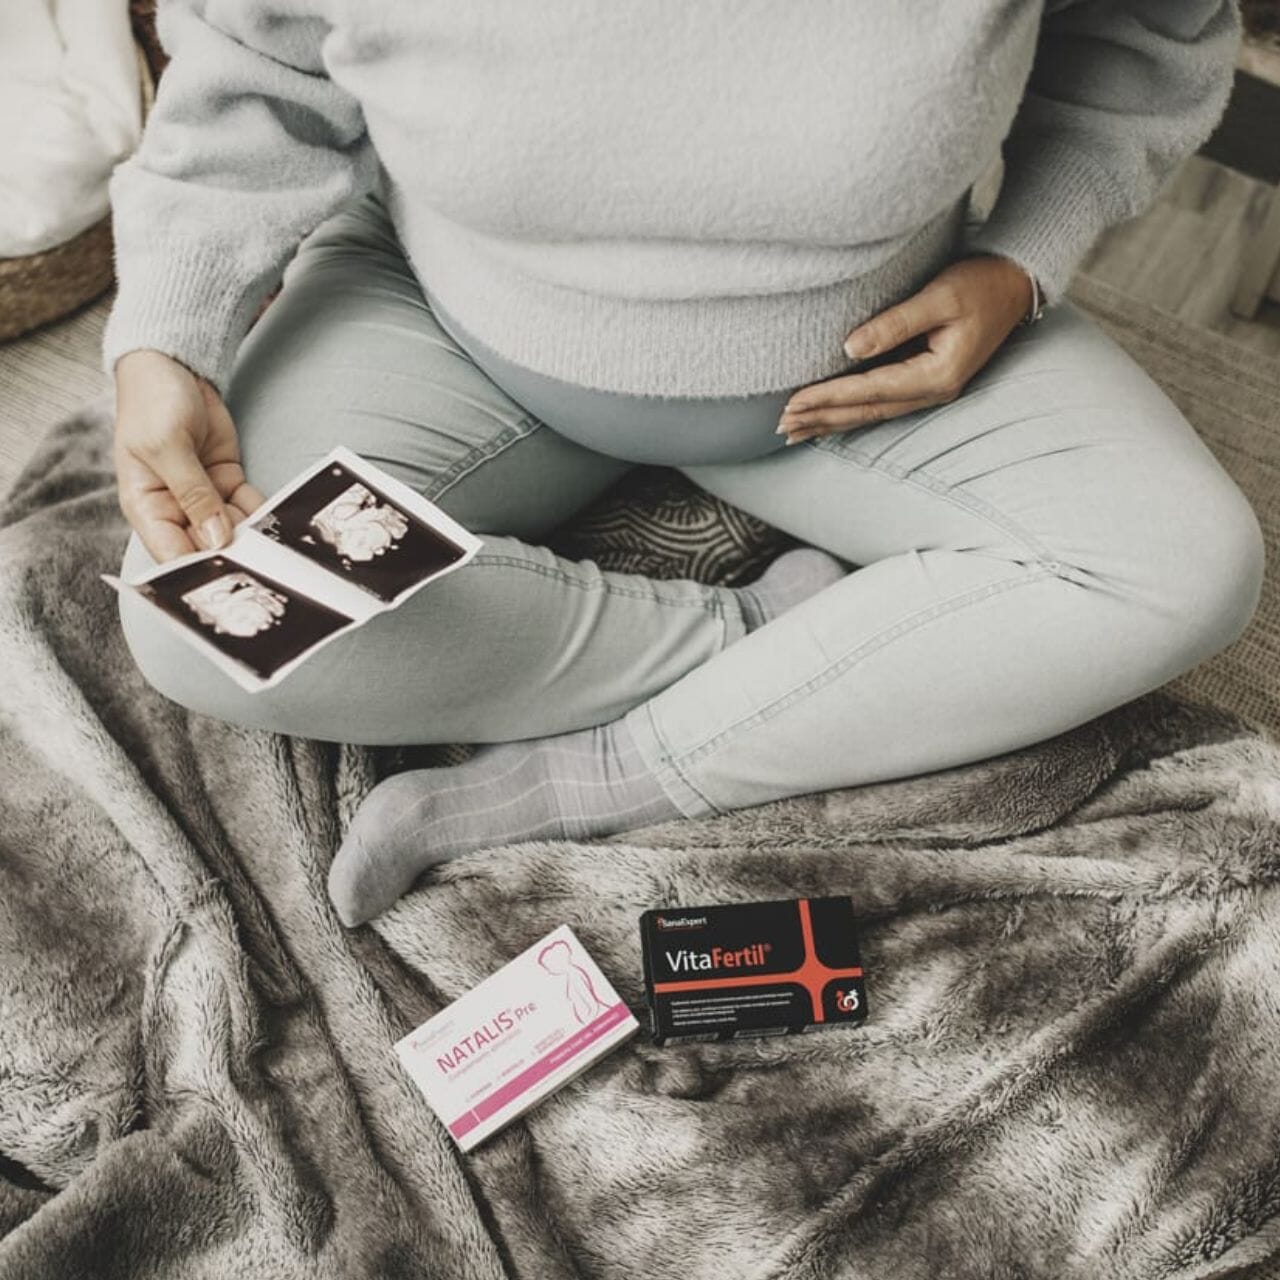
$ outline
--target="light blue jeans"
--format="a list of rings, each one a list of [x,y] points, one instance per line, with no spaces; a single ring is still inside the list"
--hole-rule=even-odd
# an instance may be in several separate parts
[[[1236,640],[1257,606],[1263,565],[1262,538],[1251,507],[1171,401],[1089,317],[1065,301],[1033,327],[1016,330],[954,402],[787,448],[773,430],[788,392],[727,402],[614,396],[535,376],[458,342],[428,303],[377,200],[372,197],[332,218],[309,237],[286,273],[284,288],[242,346],[228,392],[250,481],[268,493],[338,443],[351,447],[409,483],[486,541],[474,561],[325,649],[274,688],[251,696],[122,596],[124,635],[141,670],[160,691],[197,712],[283,733],[369,744],[502,741],[561,733],[622,717],[679,810],[696,817],[795,795],[927,772],[1004,753],[1066,730],[1168,681]],[[539,540],[616,481],[636,461],[670,464],[730,503],[860,568],[748,635],[732,590],[689,580],[653,580],[555,556]],[[123,561],[128,576],[153,563],[135,536]]]

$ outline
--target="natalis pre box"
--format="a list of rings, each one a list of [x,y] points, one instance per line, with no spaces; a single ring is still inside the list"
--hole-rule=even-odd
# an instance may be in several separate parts
[[[394,1045],[403,1064],[462,1150],[469,1150],[636,1033],[639,1024],[569,927],[562,924]]]

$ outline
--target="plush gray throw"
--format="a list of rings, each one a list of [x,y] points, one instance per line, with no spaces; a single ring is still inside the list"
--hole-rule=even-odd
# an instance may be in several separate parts
[[[125,532],[110,483],[106,417],[101,406],[57,431],[26,473],[0,524],[0,1280],[482,1277],[488,1280],[686,1280],[1259,1277],[1280,1236],[1280,747],[1226,714],[1154,694],[1039,747],[954,772],[778,802],[703,822],[682,820],[594,843],[529,842],[466,857],[439,870],[373,928],[344,932],[327,905],[324,874],[343,825],[374,780],[392,769],[456,757],[460,750],[366,751],[251,733],[188,714],[154,695],[129,664],[99,572],[115,568]],[[555,925],[570,921],[628,1002],[641,1001],[637,917],[647,906],[848,893],[860,920],[871,1015],[864,1027],[772,1040],[656,1048],[642,1035],[468,1158],[459,1155],[391,1054],[394,1040]],[[615,494],[563,535],[621,566],[638,527],[656,520],[664,570],[743,575],[777,547],[770,531],[690,494],[661,497],[652,473],[635,482],[628,517]]]

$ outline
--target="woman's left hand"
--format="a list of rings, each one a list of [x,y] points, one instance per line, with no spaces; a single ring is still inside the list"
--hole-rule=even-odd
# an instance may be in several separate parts
[[[953,401],[1028,312],[1033,298],[1031,278],[1011,259],[987,255],[964,258],[950,265],[917,293],[867,320],[849,334],[843,346],[851,358],[865,359],[888,351],[919,335],[928,345],[918,354],[870,370],[806,385],[796,392],[785,407],[777,431],[787,434],[786,444],[867,425],[916,410]]]

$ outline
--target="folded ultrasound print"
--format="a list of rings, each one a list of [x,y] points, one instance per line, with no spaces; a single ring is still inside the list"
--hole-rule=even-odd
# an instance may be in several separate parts
[[[469,562],[483,542],[414,490],[349,450],[338,447],[268,499],[251,517],[236,527],[232,541],[219,551],[197,552],[170,562],[129,583],[103,574],[116,591],[131,591],[155,607],[156,613],[244,688],[254,692],[276,683],[331,640],[397,605],[438,577]]]

